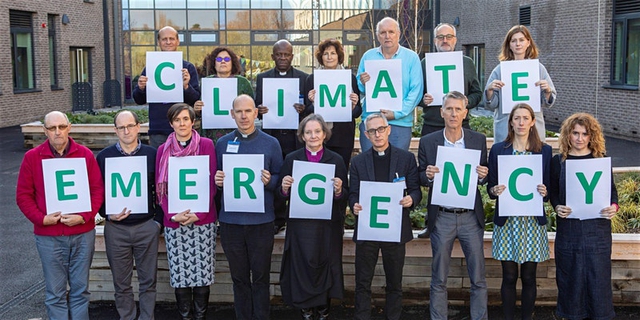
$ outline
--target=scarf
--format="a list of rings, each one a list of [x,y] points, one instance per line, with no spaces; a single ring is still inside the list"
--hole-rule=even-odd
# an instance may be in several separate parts
[[[180,157],[197,155],[199,152],[200,140],[200,136],[196,131],[192,129],[192,135],[190,143],[183,148],[177,140],[175,132],[173,132],[168,136],[163,152],[160,156],[160,160],[158,169],[159,171],[159,179],[156,183],[157,203],[161,203],[168,193],[167,183],[168,179],[168,163],[170,157]]]

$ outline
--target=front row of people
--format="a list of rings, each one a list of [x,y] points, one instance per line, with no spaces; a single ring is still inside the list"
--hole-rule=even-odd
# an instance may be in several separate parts
[[[566,205],[566,160],[605,157],[604,138],[597,120],[584,112],[565,119],[561,129],[560,154],[551,159],[551,148],[540,141],[535,128],[535,112],[526,104],[516,104],[509,116],[509,132],[505,141],[494,144],[487,160],[486,138],[481,134],[461,127],[467,112],[467,98],[455,90],[445,96],[440,112],[446,128],[421,137],[417,165],[414,155],[389,144],[390,127],[385,117],[374,112],[364,120],[364,134],[373,147],[351,159],[349,174],[340,155],[324,147],[331,136],[331,130],[320,115],[311,114],[301,122],[297,134],[305,147],[287,155],[283,164],[279,142],[255,128],[258,111],[251,96],[241,95],[234,100],[231,114],[238,128],[220,138],[215,147],[210,139],[202,137],[193,129],[195,113],[187,104],[175,104],[168,110],[168,119],[174,131],[157,151],[139,142],[140,123],[136,115],[128,110],[117,113],[114,123],[119,142],[101,151],[96,160],[88,149],[76,143],[69,136],[71,125],[63,113],[51,112],[45,117],[44,130],[49,140],[25,154],[20,170],[16,199],[21,210],[32,222],[45,276],[47,313],[51,319],[88,319],[88,279],[95,235],[93,218],[97,212],[106,217],[105,238],[108,259],[113,273],[116,307],[121,319],[134,319],[137,313],[131,284],[134,259],[139,281],[139,319],[152,319],[155,304],[158,236],[164,224],[171,286],[175,288],[177,306],[181,319],[206,319],[210,286],[214,281],[217,222],[233,282],[235,314],[238,319],[269,319],[271,253],[273,249],[274,199],[289,200],[293,191],[293,161],[313,162],[335,165],[335,173],[331,180],[333,203],[329,220],[289,218],[280,273],[280,284],[284,302],[301,310],[302,319],[329,319],[331,300],[343,298],[342,245],[345,212],[347,203],[356,216],[363,211],[360,183],[364,181],[402,183],[405,191],[399,202],[402,212],[399,242],[360,240],[356,227],[355,292],[355,319],[369,319],[371,314],[371,285],[380,251],[386,279],[386,319],[400,319],[402,308],[402,280],[406,243],[412,239],[409,211],[422,200],[421,185],[429,187],[428,226],[433,254],[430,299],[430,319],[448,319],[447,281],[454,239],[458,239],[464,253],[471,284],[470,306],[472,319],[487,319],[487,289],[483,250],[484,212],[479,190],[472,209],[432,204],[433,180],[443,171],[436,164],[439,147],[478,150],[481,159],[475,168],[479,185],[487,184],[488,195],[496,200],[507,188],[498,180],[498,155],[542,154],[543,175],[537,191],[544,200],[550,199],[558,215],[555,251],[558,291],[558,316],[571,319],[593,318],[610,319],[614,317],[610,279],[611,275],[611,219],[617,211],[617,192],[612,182],[610,205],[600,211],[601,219],[571,219],[572,209]],[[510,216],[495,210],[492,256],[502,262],[503,278],[501,293],[505,320],[515,318],[517,275],[522,279],[522,319],[531,319],[536,295],[536,265],[550,258],[545,215],[538,212],[532,208],[529,216]],[[103,178],[108,157],[146,156],[148,171],[148,211],[132,214],[125,203],[120,213],[105,215]],[[47,209],[43,161],[55,158],[83,158],[86,164],[90,189],[91,211],[65,215]],[[168,203],[169,158],[208,155],[210,177],[209,207],[207,212],[170,212]],[[222,192],[227,174],[222,170],[224,154],[263,154],[264,165],[259,178],[264,186],[264,214],[227,210]],[[219,209],[215,204],[216,194],[221,200]]]

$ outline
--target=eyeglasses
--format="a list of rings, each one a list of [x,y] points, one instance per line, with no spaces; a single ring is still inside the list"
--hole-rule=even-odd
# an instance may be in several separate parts
[[[216,61],[219,62],[223,62],[221,61],[228,62],[232,59],[229,57],[223,57],[225,58],[220,57],[216,57]]]
[[[456,37],[455,35],[451,34],[448,34],[444,35],[438,35],[437,34],[436,39],[441,40],[445,39],[450,40]]]
[[[69,126],[68,124],[60,124],[62,125],[55,126],[45,127],[45,129],[51,132],[55,132],[57,130],[63,131],[70,127]]]
[[[124,126],[117,126],[116,129],[120,131],[124,131],[126,129],[130,131],[138,125],[136,122],[135,124],[131,124]]]
[[[390,126],[381,126],[377,128],[374,128],[366,130],[367,133],[372,136],[376,134],[376,132],[381,134],[385,132],[385,130]]]

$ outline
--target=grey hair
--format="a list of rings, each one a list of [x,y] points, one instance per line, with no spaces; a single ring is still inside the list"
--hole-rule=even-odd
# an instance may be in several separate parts
[[[457,30],[454,25],[453,25],[449,23],[444,22],[439,24],[435,27],[433,33],[435,38],[435,34],[436,34],[438,29],[444,26],[447,26],[453,29],[454,33],[454,36],[457,35]]]
[[[397,31],[400,31],[400,26],[397,20],[394,19],[390,17],[385,17],[378,22],[376,26],[376,34],[379,34],[380,27],[383,23],[388,21],[392,21],[396,26]]]
[[[445,106],[447,99],[453,99],[458,100],[463,102],[465,107],[466,108],[468,104],[468,100],[466,96],[462,93],[458,91],[450,91],[443,97],[442,108]]]
[[[373,113],[369,115],[368,115],[366,119],[365,120],[365,130],[366,128],[368,123],[374,119],[377,118],[379,118],[383,120],[385,126],[389,126],[387,118],[380,113]]]

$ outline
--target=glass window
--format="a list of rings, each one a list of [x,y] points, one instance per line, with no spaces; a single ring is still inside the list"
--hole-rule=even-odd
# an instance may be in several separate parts
[[[255,0],[251,1],[251,8],[254,9],[277,9],[281,8],[281,1],[279,0]],[[287,2],[287,0],[284,1]]]
[[[155,7],[158,8],[173,8],[177,9],[182,8],[186,8],[186,5],[185,0],[155,0]]]
[[[122,27],[124,31],[126,31],[130,29],[129,24],[129,19],[128,10],[123,10],[122,15]]]
[[[634,15],[633,19],[629,18],[617,19],[614,22],[614,32],[612,62],[611,84],[615,85],[632,86],[636,87],[639,85],[640,63],[640,15]]]
[[[281,23],[280,14],[280,10],[251,10],[251,30],[279,30],[283,29]]]
[[[479,82],[481,85],[485,84],[485,48],[484,44],[477,44],[473,45],[464,45],[465,51],[465,55],[471,57],[474,62]]]
[[[154,18],[154,10],[130,10],[129,23],[130,30],[155,30],[154,25],[155,27]]]
[[[326,39],[336,39],[342,42],[342,38],[343,32],[340,30],[331,30],[329,31],[320,31],[319,36],[319,37],[315,42],[314,44],[317,44]]]
[[[250,6],[250,0],[226,0],[226,8],[249,8]]]
[[[374,9],[393,9],[396,7],[401,5],[400,2],[402,1],[398,0],[373,0],[373,3]]]
[[[57,15],[48,15],[48,32],[49,56],[50,78],[50,82],[51,88],[55,88],[59,87],[58,79],[57,60],[57,56],[56,49],[57,51],[56,34],[56,27]]]
[[[121,2],[122,4],[122,8],[125,9],[129,8],[129,1],[127,0],[123,0]]]
[[[154,4],[154,0],[129,0],[129,8],[153,8]]]
[[[214,47],[212,46],[190,46],[189,49],[189,53],[187,61],[188,61],[192,62],[199,71],[203,64],[203,62],[207,54],[211,53]]]
[[[271,57],[273,50],[273,45],[258,46],[254,45],[252,48],[251,60],[253,69],[256,74],[266,71],[274,67],[274,63]]]
[[[314,4],[315,0],[283,0],[282,7],[284,9],[312,9]],[[334,0],[334,2],[338,2],[341,4],[342,0]]]
[[[215,32],[211,33],[192,33],[190,37],[190,42],[199,42],[214,43],[218,43],[218,34]]]
[[[284,38],[286,39],[293,44],[312,44],[311,32],[288,32],[284,34]]]
[[[226,29],[242,29],[246,30],[251,28],[249,28],[250,10],[226,10],[226,25]]]
[[[253,34],[253,42],[261,42],[274,43],[279,40],[280,36],[279,37],[279,33],[275,32],[271,33],[257,32]]]
[[[319,21],[319,29],[331,29],[342,30],[343,26],[342,22],[343,14],[342,10],[320,10],[318,15]]]
[[[35,89],[34,55],[33,40],[32,14],[28,12],[10,10],[10,17],[11,47],[11,53],[13,72],[13,86],[15,91]]]
[[[227,31],[226,42],[228,44],[249,44],[251,39],[250,32],[251,31]]]
[[[186,11],[182,10],[156,10],[156,30],[158,30],[165,26],[171,26],[178,30],[186,30]]]
[[[282,10],[282,24],[281,28],[285,30],[309,30],[313,29],[314,16],[312,10]]]
[[[379,2],[380,0],[346,0],[343,7],[345,10],[350,9],[363,9],[368,10],[372,9],[373,3],[373,1],[375,1]],[[323,0],[328,2],[333,0]]]
[[[156,44],[156,33],[153,31],[132,31],[131,33],[130,31],[131,39],[131,44],[136,45],[152,45],[152,46]]]
[[[218,8],[218,0],[187,0],[187,7],[190,8],[198,8],[207,9]]]
[[[188,10],[188,20],[189,30],[218,30],[219,26],[218,11],[216,10]]]
[[[146,64],[146,51],[155,51],[155,47],[151,46],[132,46],[131,49],[131,66],[132,74],[135,76],[140,74],[144,68]]]

